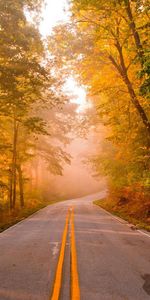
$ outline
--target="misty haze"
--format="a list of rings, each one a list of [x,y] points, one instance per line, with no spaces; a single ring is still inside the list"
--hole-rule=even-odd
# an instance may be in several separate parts
[[[0,0],[0,300],[146,300],[150,299],[150,143],[150,68],[149,17],[150,0]]]

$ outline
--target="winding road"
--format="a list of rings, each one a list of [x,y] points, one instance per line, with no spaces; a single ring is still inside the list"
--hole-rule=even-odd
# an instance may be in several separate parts
[[[141,231],[131,229],[125,221],[116,218],[104,210],[94,205],[93,201],[104,197],[105,192],[101,192],[96,194],[73,200],[69,200],[48,206],[0,234],[0,300],[46,300],[57,299],[57,296],[61,300],[134,300],[150,300],[150,235]],[[60,292],[55,297],[55,289]]]

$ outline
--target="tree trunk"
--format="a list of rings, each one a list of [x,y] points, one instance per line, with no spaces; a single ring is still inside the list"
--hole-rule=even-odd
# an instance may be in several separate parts
[[[118,71],[127,87],[131,100],[133,104],[136,108],[147,130],[149,135],[150,135],[150,123],[146,114],[138,99],[136,95],[132,84],[130,80],[127,72],[127,68],[126,68],[124,59],[123,55],[122,48],[118,40],[116,40],[116,44],[115,45],[118,51],[120,62],[120,64],[117,63],[114,58],[110,54],[109,58],[112,63],[117,70]]]
[[[12,182],[13,180],[12,167],[10,168],[9,181],[9,201],[10,209],[11,211],[13,207],[12,194],[12,190],[13,186]]]
[[[16,120],[14,117],[14,128],[13,145],[13,149],[12,166],[12,172],[13,178],[12,183],[13,187],[12,196],[12,204],[13,208],[15,208],[16,200],[16,193],[17,177],[16,171],[17,157],[17,146],[18,130],[18,125]]]
[[[131,8],[130,4],[130,0],[124,0],[126,6],[126,10],[129,20],[129,25],[131,29],[135,42],[136,48],[137,48],[137,52],[140,59],[141,65],[142,66],[143,66],[144,60],[144,52],[142,44],[140,38],[138,31],[137,31],[135,22],[133,17]]]
[[[19,184],[20,198],[20,206],[23,207],[24,207],[24,198],[23,183],[23,179],[22,172],[20,164],[17,166],[17,167],[19,179]]]
[[[35,169],[35,187],[38,188],[39,186],[39,158],[36,162]]]
[[[147,117],[143,108],[140,104],[137,98],[133,88],[132,84],[129,79],[128,76],[124,79],[124,80],[127,86],[132,102],[136,108],[138,112],[141,117],[143,122],[147,129],[150,136],[150,123]]]

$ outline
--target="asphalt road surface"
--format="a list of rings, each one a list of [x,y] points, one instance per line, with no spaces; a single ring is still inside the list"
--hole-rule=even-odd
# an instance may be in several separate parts
[[[105,191],[97,194],[78,199],[66,201],[49,206],[0,234],[0,300],[51,300],[62,240],[68,209],[74,209],[75,238],[77,265],[80,294],[80,300],[150,300],[150,235],[130,228],[126,222],[118,220],[110,214],[96,206],[91,201],[103,198]],[[72,299],[70,295],[71,278],[70,257],[71,246],[70,243],[70,226],[68,230],[66,245],[61,284],[60,300],[67,300]]]

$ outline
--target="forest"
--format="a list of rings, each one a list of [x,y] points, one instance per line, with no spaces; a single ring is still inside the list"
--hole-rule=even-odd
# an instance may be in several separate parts
[[[1,229],[6,224],[16,222],[17,218],[21,219],[36,209],[54,201],[59,201],[64,199],[55,187],[55,178],[63,175],[63,169],[66,164],[71,164],[71,155],[64,147],[70,143],[72,137],[86,138],[91,129],[96,131],[96,140],[101,140],[101,132],[97,129],[102,125],[104,138],[93,155],[94,143],[90,145],[91,153],[85,160],[92,175],[98,179],[100,185],[101,178],[106,177],[108,196],[100,205],[138,225],[150,229],[150,120],[150,52],[149,37],[150,17],[149,12],[150,4],[149,0],[69,0],[69,17],[67,21],[57,24],[50,35],[44,40],[39,31],[39,24],[44,0],[0,0],[0,220]],[[79,84],[85,88],[88,100],[92,106],[83,113],[79,114],[75,103],[71,102],[68,95],[64,90],[64,82],[71,74]],[[28,15],[32,17],[30,22]]]

